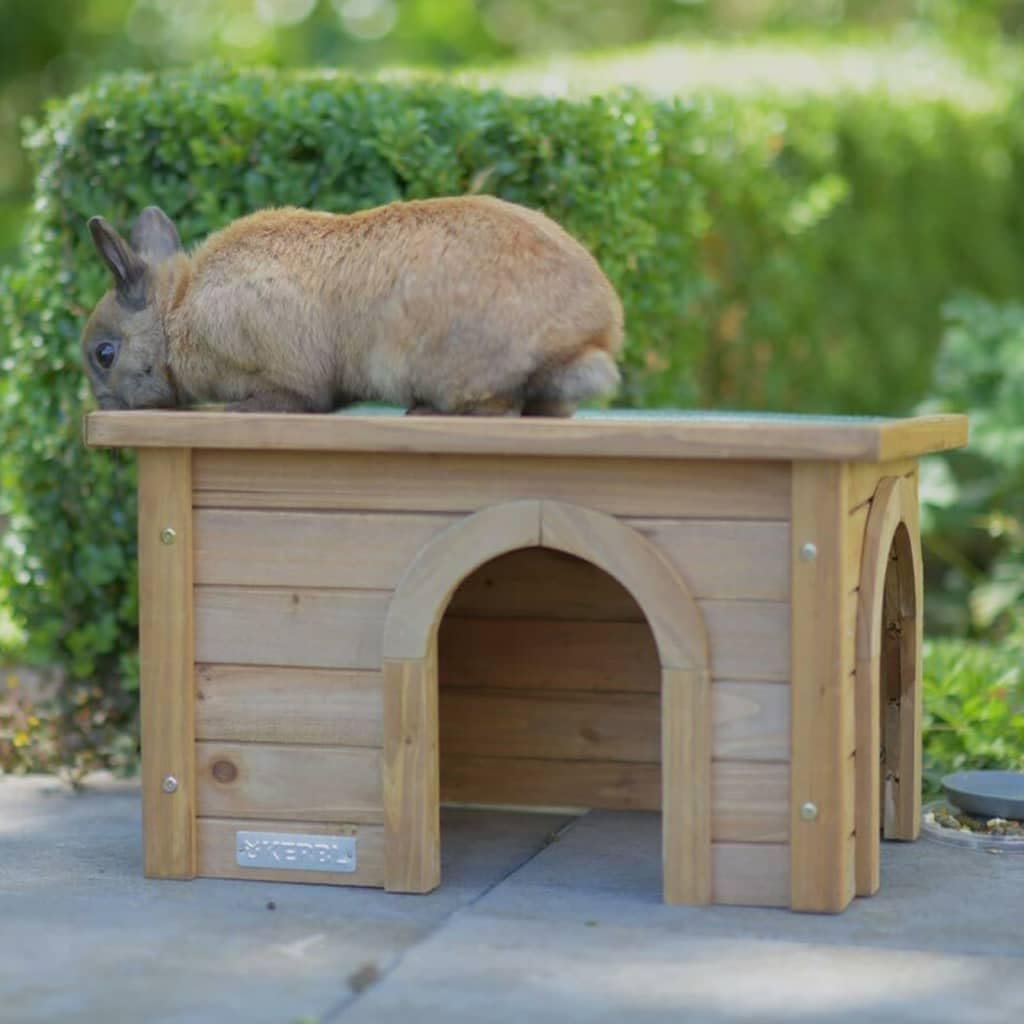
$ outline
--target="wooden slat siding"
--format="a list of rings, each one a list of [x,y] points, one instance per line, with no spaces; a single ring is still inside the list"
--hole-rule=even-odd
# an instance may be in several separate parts
[[[195,513],[196,584],[295,587],[303,588],[392,589],[423,545],[457,520],[454,515],[426,514],[301,512],[201,509]],[[450,610],[459,614],[531,615],[537,617],[639,621],[643,616],[633,599],[619,584],[587,562],[549,549],[532,548],[498,557],[470,575],[461,586]],[[700,598],[786,601],[788,597],[788,527],[786,523],[700,520],[683,521],[635,519],[625,521],[653,541]]]
[[[381,663],[381,640],[390,593],[374,591],[341,591],[264,588],[238,588],[203,586],[195,588],[196,630],[196,657],[200,662],[212,664],[275,665],[313,668],[378,669]]]
[[[383,621],[390,595],[381,591],[342,591],[233,587],[196,587],[196,657],[204,664],[283,666],[314,669],[380,669]],[[698,601],[711,639],[713,671],[717,678],[786,681],[790,675],[788,605],[775,601]],[[443,626],[447,644],[462,643],[462,634],[493,634],[498,627],[481,626],[477,621],[445,615]],[[637,623],[633,638],[626,629],[613,631],[624,649],[636,649],[650,635],[645,623]],[[568,627],[540,626],[537,639],[555,636]],[[589,624],[576,624],[583,633],[592,632]],[[481,637],[465,641],[479,649]]]
[[[661,810],[661,774],[659,765],[621,762],[582,762],[515,759],[454,755],[442,752],[440,767],[442,800],[451,802],[637,810]]]
[[[196,745],[197,771],[197,805],[200,816],[256,818],[380,824],[383,820],[379,750],[371,748],[321,747],[198,741]]]
[[[706,669],[664,668],[662,675],[661,713],[662,779],[662,835],[663,897],[667,904],[707,905],[712,899],[712,857],[711,848],[715,802],[728,795],[726,786],[713,791],[710,678]]]
[[[196,737],[207,740],[382,747],[382,683],[380,673],[312,669],[227,665],[198,665],[196,672]]]
[[[918,709],[920,684],[920,649],[916,593],[921,587],[915,579],[915,563],[908,531],[903,524],[897,530],[889,571],[886,576],[884,622],[881,659],[885,713],[883,740],[886,784],[883,827],[886,838],[908,840],[916,838],[919,832],[921,779],[920,774],[920,722]]]
[[[917,461],[912,458],[900,458],[885,462],[857,462],[848,464],[848,486],[847,501],[849,510],[853,511],[865,503],[870,502],[880,480],[887,476],[902,477],[916,473]]]
[[[626,521],[652,541],[686,581],[695,597],[714,600],[789,601],[789,522],[691,519],[631,519]]]
[[[455,755],[562,760],[661,762],[660,724],[662,711],[660,695],[531,690],[512,691],[442,688],[440,696],[441,747],[444,756]],[[789,687],[771,683],[716,682],[711,686],[712,756],[722,760],[789,761]]]
[[[594,644],[594,661],[601,649],[609,654],[608,665],[589,678],[615,682],[621,669],[628,670],[628,658],[635,652],[637,680],[647,688],[650,682],[651,655],[643,653],[651,635],[647,623],[546,622],[542,621],[464,618],[446,615],[439,630],[443,658],[451,657],[451,667],[441,669],[449,686],[463,680],[472,685],[483,685],[474,668],[493,657],[494,665],[488,665],[488,680],[502,680],[501,685],[518,685],[513,680],[533,672],[550,683],[562,667],[570,673],[571,688],[601,689],[600,683],[579,685],[588,675],[585,661],[570,666],[572,652],[581,652],[589,644]],[[712,669],[716,679],[787,682],[789,678],[789,606],[780,602],[698,602],[706,623],[710,642]],[[498,663],[497,652],[510,659],[504,666]],[[630,689],[617,683],[606,688]]]
[[[367,452],[473,452],[492,456],[528,451],[536,455],[585,457],[613,455],[622,458],[688,453],[693,458],[731,459],[739,457],[878,461],[965,445],[968,425],[965,416],[927,416],[901,419],[848,421],[819,417],[692,416],[590,415],[567,419],[482,419],[462,417],[414,417],[349,414],[343,416],[246,414],[197,409],[185,417],[163,411],[93,412],[85,420],[86,443],[92,446],[171,447],[313,450],[353,450]]]
[[[661,774],[660,765],[619,762],[554,761],[541,759],[481,757],[441,753],[441,797],[452,802],[538,806],[579,807],[624,810],[661,810]],[[716,841],[785,843],[788,836],[789,765],[777,762],[712,761],[712,838]]]
[[[790,857],[788,844],[716,842],[712,844],[712,902],[716,904],[775,907],[788,907],[790,895],[789,861]]]
[[[652,636],[646,623],[549,621],[526,619],[465,619],[446,614],[439,629],[439,670],[442,689],[449,687],[470,687],[659,693],[660,689],[660,664]]]
[[[309,821],[230,819],[210,817],[198,819],[198,874],[207,877],[298,883],[382,887],[384,883],[385,851],[384,828],[380,825],[340,824]],[[236,863],[236,835],[238,831],[280,832],[319,835],[356,837],[356,870],[349,873],[242,867]]]
[[[138,455],[138,554],[139,560],[142,782],[144,838],[144,873],[149,877],[192,879],[196,872],[196,790],[194,748],[194,663],[191,451],[154,449]],[[175,543],[163,544],[160,533],[166,528],[176,531]],[[170,776],[177,781],[173,792],[163,791],[163,781]]]
[[[790,686],[771,683],[741,682],[715,679],[711,688],[713,724],[713,755],[716,759],[790,762]]]
[[[375,513],[320,513],[202,509],[195,512],[196,583],[311,588],[392,589],[422,546],[453,523],[454,516]]]
[[[714,677],[741,680],[786,682],[790,679],[790,604],[781,602],[705,601],[697,602],[706,622],[711,651],[711,667]]]
[[[849,510],[846,466],[829,463],[799,463],[793,465],[792,578],[792,776],[790,823],[792,909],[802,911],[837,912],[845,908],[854,895],[854,877],[843,862],[844,842],[853,831],[852,808],[845,805],[844,773],[849,759],[842,742],[848,734],[847,717],[853,714],[845,681],[853,658],[846,626],[849,595],[844,579],[845,538]],[[811,802],[818,808],[816,820],[803,820],[800,807]],[[800,554],[805,544],[814,544],[817,556],[807,560]]]
[[[440,885],[440,794],[438,697],[436,649],[431,649],[425,658],[416,660],[386,660],[384,664],[384,751],[382,771],[386,837],[385,887],[390,891],[421,893],[428,892]]]
[[[786,520],[789,514],[789,466],[778,462],[706,462],[691,460],[637,460],[533,458],[513,456],[500,459],[466,456],[375,455],[296,452],[292,453],[196,451],[194,504],[199,507],[369,511],[469,512],[498,503],[537,496],[577,503],[612,514],[651,517]]]
[[[543,620],[555,621],[566,620],[617,622],[644,622],[644,615],[636,601],[619,582],[589,562],[555,550],[534,547],[505,554],[483,565],[464,579],[453,596],[446,612],[447,616]]]

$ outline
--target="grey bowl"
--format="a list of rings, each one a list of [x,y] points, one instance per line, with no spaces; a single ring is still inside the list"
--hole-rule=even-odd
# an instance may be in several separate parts
[[[941,781],[949,800],[964,812],[982,817],[998,817],[1019,820],[1024,819],[1024,772],[989,770],[978,770],[953,773],[944,777]]]

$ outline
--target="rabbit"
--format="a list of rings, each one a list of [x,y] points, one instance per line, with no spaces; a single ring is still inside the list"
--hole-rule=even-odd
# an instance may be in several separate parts
[[[347,216],[292,207],[264,209],[230,223],[186,255],[173,222],[155,205],[141,211],[126,242],[106,220],[96,215],[87,222],[95,247],[113,276],[114,285],[91,312],[82,337],[83,360],[95,398],[102,409],[176,408],[212,403],[233,411],[326,413],[358,401],[397,404],[411,414],[571,416],[581,401],[613,394],[621,378],[616,358],[622,346],[624,313],[618,295],[590,252],[543,213],[490,196],[470,195],[396,202]]]

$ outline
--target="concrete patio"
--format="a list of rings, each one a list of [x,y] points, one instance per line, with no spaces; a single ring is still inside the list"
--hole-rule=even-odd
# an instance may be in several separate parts
[[[116,1022],[289,1024],[428,1021],[461,1022],[761,1022],[1001,1022],[1019,1019],[1024,999],[1024,857],[955,849],[928,841],[883,847],[883,891],[834,918],[741,908],[677,908],[660,904],[659,821],[655,815],[595,812],[582,818],[448,809],[443,816],[444,885],[430,896],[397,896],[374,890],[238,881],[157,882],[141,877],[140,799],[137,784],[97,777],[78,795],[52,778],[0,779],[0,1020],[14,1024],[112,1024]]]

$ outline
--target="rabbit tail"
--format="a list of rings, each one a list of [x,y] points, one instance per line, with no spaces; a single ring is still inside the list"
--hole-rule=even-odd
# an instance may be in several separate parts
[[[593,345],[584,348],[567,361],[541,368],[528,382],[523,414],[539,416],[572,416],[578,403],[610,394],[616,390],[621,380],[620,372],[613,356],[606,348]]]

